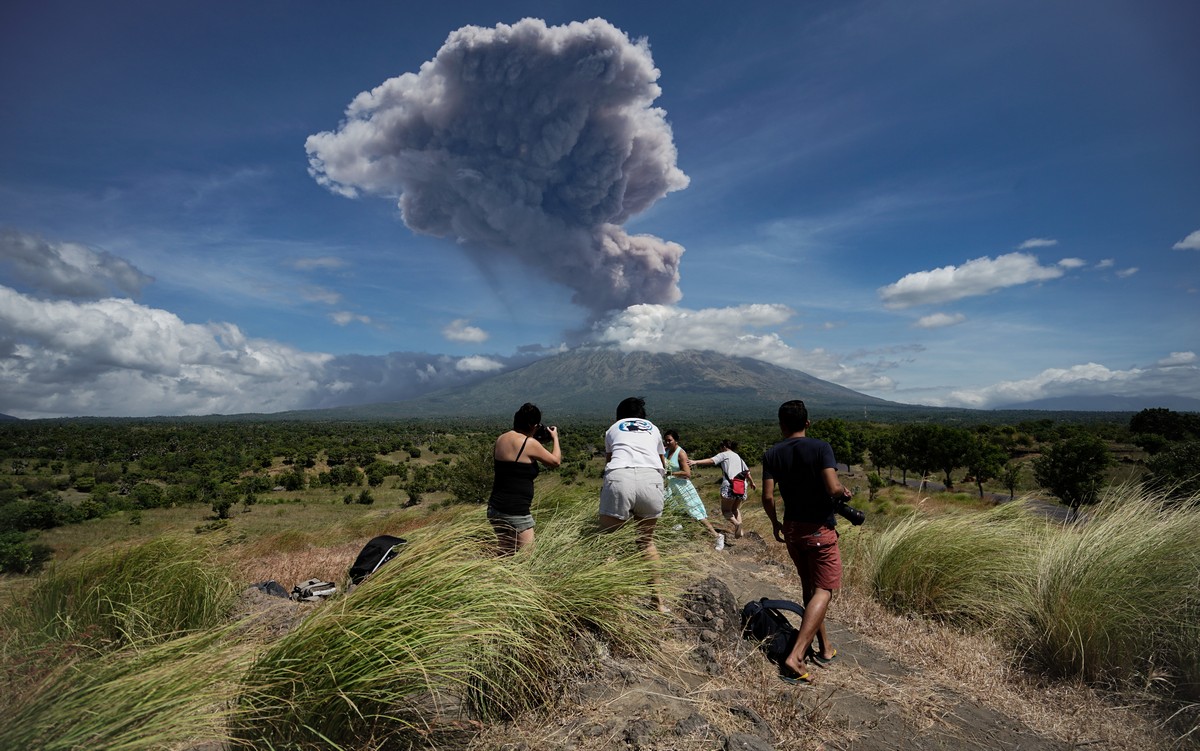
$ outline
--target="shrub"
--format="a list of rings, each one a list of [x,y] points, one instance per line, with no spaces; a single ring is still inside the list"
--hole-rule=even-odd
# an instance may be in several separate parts
[[[0,532],[0,572],[9,573],[26,574],[37,571],[51,558],[53,550],[48,546],[43,544],[30,542],[24,533],[16,531]]]
[[[464,503],[485,503],[490,494],[494,477],[493,450],[491,444],[484,447],[477,447],[455,461],[447,479],[447,488],[456,501]]]

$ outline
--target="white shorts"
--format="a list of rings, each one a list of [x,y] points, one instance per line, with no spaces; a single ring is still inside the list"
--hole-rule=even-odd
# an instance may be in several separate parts
[[[664,498],[663,479],[662,471],[651,468],[620,468],[607,471],[605,476],[601,494],[599,514],[627,521],[632,516],[639,519],[658,518],[662,515]]]

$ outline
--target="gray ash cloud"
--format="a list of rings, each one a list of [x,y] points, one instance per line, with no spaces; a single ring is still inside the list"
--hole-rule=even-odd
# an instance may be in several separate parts
[[[552,28],[533,18],[508,26],[462,28],[452,32],[433,60],[354,98],[337,130],[311,135],[306,144],[312,177],[332,191],[346,196],[375,195],[397,199],[405,224],[416,232],[455,239],[484,267],[515,260],[574,290],[574,301],[596,313],[644,303],[676,303],[682,246],[651,235],[629,235],[621,225],[670,192],[686,187],[689,179],[676,165],[677,154],[665,111],[652,105],[661,92],[647,42],[634,40],[601,18]]]

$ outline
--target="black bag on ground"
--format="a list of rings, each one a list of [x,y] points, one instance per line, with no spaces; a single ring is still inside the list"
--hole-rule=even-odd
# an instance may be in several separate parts
[[[793,612],[802,617],[805,610],[803,606],[795,602],[786,600],[773,600],[764,597],[759,600],[746,603],[741,612],[742,638],[755,640],[771,662],[781,666],[793,647],[799,631],[793,627],[783,611]]]
[[[406,539],[388,535],[382,535],[371,539],[362,549],[349,571],[351,583],[356,585],[360,583],[368,576],[393,557],[399,552],[399,548],[407,543]]]
[[[252,585],[257,590],[265,594],[286,599],[290,596],[287,590],[275,580],[269,580],[267,581],[259,582]]]

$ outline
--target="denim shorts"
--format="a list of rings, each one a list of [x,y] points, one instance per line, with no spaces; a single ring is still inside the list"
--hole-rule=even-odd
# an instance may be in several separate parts
[[[600,515],[612,517],[622,520],[628,520],[631,515],[639,519],[658,518],[662,515],[664,499],[663,474],[659,469],[639,468],[618,468],[606,472],[602,489],[599,510]]]
[[[487,517],[492,526],[499,531],[506,531],[510,530],[516,533],[531,529],[536,525],[532,515],[512,515],[500,513],[489,508],[487,513]]]

